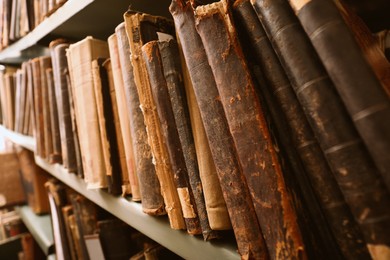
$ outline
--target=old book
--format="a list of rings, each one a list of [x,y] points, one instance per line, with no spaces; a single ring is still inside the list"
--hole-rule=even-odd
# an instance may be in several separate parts
[[[173,40],[165,42],[160,42],[159,47],[165,80],[166,79],[169,96],[171,102],[173,114],[176,124],[177,129],[188,174],[189,180],[193,195],[204,239],[207,240],[218,237],[218,233],[211,230],[207,214],[204,195],[198,165],[193,135],[191,129],[190,118],[186,99],[183,75],[181,68],[181,55],[179,51],[178,44]]]
[[[53,152],[50,159],[51,163],[62,163],[62,157],[61,142],[59,128],[58,111],[57,106],[57,102],[55,92],[54,80],[53,76],[53,72],[52,68],[48,68],[50,69],[46,69],[46,76],[48,92],[49,106],[50,109],[49,114],[52,133],[51,138],[52,136]]]
[[[34,97],[35,127],[36,151],[38,156],[45,159],[47,154],[45,145],[46,141],[44,132],[45,132],[44,124],[43,107],[43,99],[42,95],[43,93],[43,89],[41,86],[40,58],[35,58],[31,60],[31,79],[33,80],[32,87]]]
[[[31,111],[30,100],[28,90],[28,79],[27,70],[28,64],[27,62],[23,62],[21,68],[22,72],[21,83],[21,101],[20,99],[21,105],[21,109],[22,119],[23,117],[21,124],[21,133],[25,135],[28,135],[28,130],[30,123],[30,117]]]
[[[122,178],[123,172],[128,173],[127,163],[123,138],[120,123],[118,107],[117,102],[117,98],[115,88],[113,77],[112,67],[110,58],[107,58],[102,65],[103,65],[105,71],[107,75],[107,79],[110,95],[110,101],[112,106],[112,110],[115,129],[116,139],[117,144],[116,145],[118,150],[121,170],[121,174],[120,178]],[[121,191],[123,192],[126,188],[130,188],[130,185],[123,186],[121,180]],[[130,189],[129,193],[132,190]]]
[[[46,190],[44,185],[48,179],[48,174],[41,168],[35,164],[34,155],[32,152],[22,147],[17,153],[22,177],[24,190],[25,190],[28,204],[34,213],[39,214],[44,214],[49,212],[49,204]]]
[[[136,177],[138,177],[140,193],[142,200],[142,209],[146,214],[155,215],[159,215],[166,214],[164,207],[164,203],[154,165],[152,159],[152,155],[150,146],[148,142],[146,129],[143,115],[141,110],[138,92],[135,84],[132,64],[130,58],[130,47],[126,31],[125,24],[122,23],[116,27],[116,34],[118,41],[118,50],[120,62],[127,105],[127,112],[129,116],[130,131],[133,141],[134,165]]]
[[[10,41],[9,37],[10,29],[12,5],[12,0],[3,0],[2,3],[3,3],[2,24],[2,34],[1,43],[3,48],[7,47],[9,45]]]
[[[84,179],[87,184],[87,189],[105,188],[107,185],[104,167],[104,160],[102,152],[102,146],[100,138],[100,131],[98,123],[98,118],[96,106],[96,100],[94,94],[94,82],[93,84],[91,61],[99,57],[109,57],[107,43],[103,41],[95,39],[91,37],[86,37],[85,39],[70,45],[67,53],[68,63],[70,70],[70,74],[72,92],[72,96],[74,104],[75,114],[78,130],[78,136],[80,144],[80,149],[83,160],[84,175]]]
[[[68,202],[67,199],[65,186],[55,179],[52,179],[45,183],[48,196],[50,207],[51,218],[52,222],[53,234],[54,241],[56,254],[57,259],[70,259],[70,254],[68,241],[66,233],[66,227],[62,212],[62,207],[66,206]]]
[[[52,163],[53,155],[53,141],[52,137],[53,133],[51,122],[50,114],[51,108],[49,102],[49,94],[47,81],[46,74],[46,70],[51,67],[51,58],[48,56],[42,56],[37,59],[39,59],[40,71],[40,79],[38,88],[41,88],[42,94],[42,102],[43,124],[43,129],[44,141],[43,145],[45,146],[45,152],[46,154],[45,159],[47,159],[49,163]]]
[[[189,74],[188,70],[179,41],[180,57],[182,68],[185,93],[187,100],[192,133],[195,147],[198,167],[205,203],[209,225],[212,230],[227,230],[232,228],[230,220],[222,192],[215,166],[212,157],[209,145],[202,120]],[[207,236],[208,235],[204,233],[207,228],[203,228],[203,234]],[[210,239],[213,238],[214,234],[210,233]],[[198,211],[200,211],[200,207],[198,205]]]
[[[172,229],[185,229],[185,225],[178,195],[175,186],[173,178],[173,174],[169,159],[167,148],[163,141],[163,138],[154,100],[151,92],[150,83],[147,74],[145,63],[142,57],[141,49],[142,45],[152,40],[157,40],[157,32],[168,33],[172,34],[173,30],[172,23],[165,18],[153,16],[146,14],[129,11],[124,14],[125,24],[130,46],[134,77],[139,96],[141,109],[142,109],[146,126],[148,130],[148,141],[155,161],[156,173],[158,177],[166,208]]]
[[[264,236],[270,258],[286,257],[291,258],[306,257],[307,253],[304,247],[303,238],[297,220],[297,213],[292,202],[292,198],[288,193],[286,182],[280,160],[265,119],[264,111],[256,94],[253,80],[251,77],[241,49],[228,7],[228,2],[223,0],[213,4],[197,7],[195,11],[197,30],[202,40],[209,64],[212,70],[233,140],[246,182],[250,191],[259,223]],[[263,187],[262,191],[257,187]],[[227,54],[226,50],[230,50]]]
[[[15,120],[14,127],[14,131],[20,133],[22,117],[21,112],[22,108],[21,110],[22,103],[21,105],[21,82],[22,74],[21,69],[19,69],[13,74],[14,80],[14,88],[15,94],[14,98]]]
[[[17,156],[15,153],[11,152],[12,153],[0,153],[0,177],[2,181],[0,183],[0,208],[7,207],[25,203],[26,199],[25,193],[23,189],[21,177],[19,173],[20,168]]]
[[[37,140],[37,124],[36,114],[35,109],[36,111],[35,98],[34,83],[32,67],[32,60],[29,60],[25,65],[27,73],[27,97],[30,108],[30,122],[33,135]],[[35,151],[38,155],[38,148],[36,145]],[[39,142],[36,140],[36,144]],[[22,67],[23,69],[23,64]]]
[[[260,66],[266,80],[265,84],[261,85],[262,93],[272,93],[265,97],[268,107],[273,103],[280,107],[287,120],[285,120],[289,126],[293,145],[298,152],[303,164],[305,170],[311,182],[316,196],[320,203],[337,242],[342,252],[346,258],[354,258],[367,257],[367,250],[361,232],[356,223],[332,173],[328,165],[320,147],[309,125],[301,107],[291,87],[287,87],[290,83],[253,8],[248,0],[235,2],[234,9],[237,20],[241,23],[241,32],[247,33],[250,38],[248,47],[252,51],[247,55],[252,55],[256,61]]]
[[[108,41],[110,56],[112,69],[112,73],[118,109],[120,126],[121,128],[124,145],[126,161],[127,163],[127,172],[122,172],[122,181],[124,189],[124,193],[132,194],[133,200],[138,201],[141,199],[138,182],[138,180],[135,175],[134,158],[132,143],[132,137],[130,131],[129,116],[127,112],[126,103],[126,98],[124,90],[124,84],[119,57],[118,46],[118,41],[116,35],[112,34],[108,39]]]
[[[110,89],[107,72],[103,66],[104,59],[92,60],[92,74],[94,82],[94,92],[96,100],[102,147],[105,164],[105,170],[107,177],[108,190],[111,194],[116,195],[122,194],[122,178],[121,174],[124,169],[121,167],[119,146],[124,144],[118,143],[118,139],[114,123],[113,125],[111,120],[115,118],[113,113],[114,108],[111,100]]]
[[[53,70],[54,83],[55,95],[57,103],[57,107],[59,126],[59,130],[61,142],[61,148],[63,163],[64,167],[70,172],[77,172],[77,162],[75,148],[76,144],[73,135],[70,111],[70,103],[69,86],[66,77],[69,73],[65,51],[70,46],[62,39],[51,41],[49,46],[51,54]]]
[[[74,246],[76,255],[76,258],[74,259],[78,259],[80,260],[84,259],[81,245],[81,240],[79,232],[76,221],[75,215],[73,214],[72,214],[68,216],[68,220],[71,233],[72,241],[74,242]]]
[[[312,45],[288,3],[281,1],[274,1],[270,4],[260,0],[256,0],[254,4],[259,17],[268,35],[273,38],[272,44],[277,53],[284,68],[291,82],[292,86],[324,153],[355,219],[361,228],[365,239],[372,249],[379,244],[386,245],[388,240],[387,231],[389,227],[387,219],[390,213],[390,209],[382,206],[390,203],[389,193],[380,177],[379,173],[353,125],[351,120],[344,106],[336,92]],[[277,21],[271,18],[276,15],[283,18]]]
[[[310,1],[306,3],[302,3],[298,1],[293,0],[289,1],[294,8],[301,23],[316,50],[350,115],[351,116],[355,126],[372,157],[384,180],[388,190],[390,190],[390,162],[388,154],[390,150],[390,106],[390,99],[386,94],[375,74],[363,55],[360,48],[339,12],[337,7],[333,2],[327,1]],[[321,15],[318,14],[318,10],[321,10]]]
[[[73,207],[70,205],[66,205],[61,208],[62,214],[64,220],[66,235],[68,243],[70,256],[70,259],[75,260],[77,260],[77,256],[76,245],[75,247],[76,242],[73,238],[72,233],[72,224],[70,219],[73,214]]]
[[[189,181],[188,172],[181,142],[177,126],[175,119],[167,83],[165,79],[162,59],[159,48],[159,41],[151,41],[142,46],[142,53],[145,63],[150,83],[151,91],[159,118],[159,123],[161,127],[161,132],[164,138],[163,141],[167,148],[176,186],[180,201],[184,219],[186,224],[187,232],[192,235],[201,234],[202,230],[200,224],[194,197]]]
[[[173,16],[182,47],[202,119],[204,123],[205,130],[210,146],[211,153],[215,164],[221,187],[237,242],[239,254],[244,258],[256,258],[263,259],[267,257],[267,251],[257,219],[248,187],[241,169],[233,142],[229,130],[212,71],[208,62],[205,50],[200,37],[196,31],[195,24],[194,11],[189,3],[182,1],[172,1],[170,11]]]
[[[14,72],[6,72],[3,77],[5,106],[4,109],[6,117],[6,124],[5,126],[10,130],[14,130],[15,128],[15,87]]]

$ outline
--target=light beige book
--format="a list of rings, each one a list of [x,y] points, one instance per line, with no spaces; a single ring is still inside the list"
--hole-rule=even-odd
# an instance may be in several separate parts
[[[78,136],[80,143],[80,148],[83,161],[84,179],[87,184],[87,189],[107,188],[106,176],[102,146],[98,121],[97,105],[94,93],[94,84],[92,74],[92,60],[109,56],[107,42],[98,40],[89,36],[84,39],[76,43],[70,45],[67,53],[68,65],[69,66],[73,101],[75,110],[76,122],[78,130]]]
[[[156,168],[156,173],[160,182],[161,190],[170,222],[171,228],[176,229],[186,229],[179,198],[173,178],[174,178],[167,148],[164,142],[158,115],[152,93],[145,62],[142,57],[141,46],[149,41],[158,39],[157,32],[168,33],[173,33],[173,24],[168,19],[149,15],[142,13],[136,13],[130,11],[124,14],[125,24],[131,51],[131,61],[134,69],[133,73],[139,96],[141,109],[143,112],[148,135],[148,141],[151,148]],[[149,39],[143,39],[147,35]],[[146,29],[145,33],[140,31]]]
[[[129,189],[125,186],[130,185],[133,200],[140,201],[141,199],[138,181],[138,179],[135,173],[135,167],[134,156],[131,133],[130,132],[130,125],[129,116],[126,104],[124,85],[123,80],[118,50],[118,46],[116,34],[112,34],[108,39],[109,50],[110,54],[111,64],[117,102],[119,115],[119,119],[121,128],[125,151],[128,172],[122,175],[122,180],[124,187],[124,191]]]

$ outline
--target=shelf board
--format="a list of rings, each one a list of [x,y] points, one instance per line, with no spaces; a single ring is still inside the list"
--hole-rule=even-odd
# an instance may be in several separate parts
[[[109,212],[139,231],[182,257],[186,259],[238,259],[240,258],[236,250],[236,246],[225,242],[205,242],[199,237],[190,236],[186,232],[171,229],[168,221],[166,217],[158,217],[150,216],[142,212],[142,207],[140,203],[132,202],[120,197],[115,197],[102,190],[88,190],[84,181],[75,175],[70,173],[61,165],[57,164],[53,165],[48,163],[37,155],[35,158],[37,164],[58,179],[96,204]]]
[[[35,145],[36,147],[35,139],[32,137],[20,134],[9,130],[4,127],[5,126],[0,125],[0,134],[12,141],[14,143],[24,147],[25,148],[33,152],[35,151]]]
[[[50,215],[47,214],[43,215],[36,215],[29,206],[25,205],[27,206],[16,207],[19,214],[24,223],[40,247],[45,254],[48,255],[54,252],[54,243],[52,231],[52,226],[51,222]]]

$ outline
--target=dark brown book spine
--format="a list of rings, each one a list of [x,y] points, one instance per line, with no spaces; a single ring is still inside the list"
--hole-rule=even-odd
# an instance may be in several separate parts
[[[313,0],[303,4],[298,1],[290,0],[291,4],[295,9],[299,19],[324,65],[351,117],[361,137],[383,177],[389,191],[390,189],[390,160],[389,156],[390,146],[390,99],[389,99],[372,69],[365,59],[359,46],[356,42],[350,30],[346,25],[335,4],[331,1],[321,1]]]
[[[51,158],[51,162],[54,163],[62,163],[62,156],[60,135],[59,128],[58,114],[56,97],[55,94],[53,74],[53,70],[50,68],[46,70],[46,75],[48,91],[49,102],[50,112],[50,120],[52,132],[53,153]]]
[[[28,67],[28,63],[27,61],[22,63],[22,67],[21,68],[23,73],[22,76],[22,100],[23,108],[22,106],[23,111],[22,134],[27,135],[28,135],[28,129],[30,122],[30,116],[31,110],[28,90],[28,70],[27,72]]]
[[[75,243],[75,241],[72,236],[72,224],[70,220],[70,217],[73,216],[73,210],[72,206],[68,205],[65,206],[61,208],[66,230],[66,235],[69,247],[70,257],[71,260],[77,260],[77,253]]]
[[[175,0],[171,2],[170,11],[174,18],[175,24],[181,43],[196,97],[204,124],[207,137],[209,141],[212,154],[220,181],[222,190],[226,203],[238,246],[238,250],[242,258],[252,259],[263,259],[267,258],[267,251],[256,216],[251,197],[239,164],[234,144],[231,137],[213,75],[200,37],[196,31],[195,24],[194,12],[190,4],[179,0]]]
[[[270,259],[308,257],[303,242],[302,235],[297,222],[297,214],[291,202],[291,197],[288,192],[280,162],[265,119],[264,113],[256,94],[253,81],[251,77],[234,29],[226,1],[222,1],[209,5],[196,7],[196,27],[204,46],[208,60],[214,75],[216,84],[241,166],[247,182],[255,209],[267,246]],[[259,187],[263,187],[260,191]]]
[[[44,129],[43,108],[43,102],[42,95],[43,89],[41,84],[40,62],[39,58],[34,58],[31,62],[32,73],[33,87],[32,86],[34,98],[35,124],[36,128],[35,129],[36,149],[37,155],[43,158],[46,158],[46,154],[45,141]]]
[[[137,88],[134,81],[133,69],[130,58],[130,47],[124,24],[122,24],[116,28],[116,32],[118,40],[118,48],[123,77],[128,110],[130,122],[130,129],[133,140],[133,148],[134,152],[136,173],[139,179],[140,190],[141,194],[143,211],[148,214],[155,215],[160,215],[165,213],[163,198],[161,192],[159,183],[152,160],[152,155],[150,145],[148,144],[146,128],[143,115],[140,107],[140,103]]]
[[[235,13],[244,30],[251,38],[249,47],[254,55],[254,59],[258,62],[264,74],[266,80],[266,84],[261,84],[262,93],[271,93],[265,99],[274,105],[280,107],[287,120],[283,121],[288,123],[293,145],[298,152],[303,164],[305,170],[311,182],[316,196],[319,200],[335,238],[344,256],[349,259],[359,259],[362,257],[368,257],[368,253],[361,232],[356,223],[332,173],[302,110],[288,79],[253,8],[248,0],[238,2],[234,7]]]
[[[148,74],[150,80],[151,90],[156,107],[165,143],[168,149],[169,158],[171,162],[174,179],[182,208],[183,216],[185,220],[188,233],[193,235],[200,234],[202,230],[201,230],[196,206],[191,188],[189,182],[187,169],[176,125],[175,119],[173,114],[171,102],[166,81],[164,77],[162,63],[159,49],[159,45],[157,41],[152,41],[142,46],[142,53],[145,61]]]
[[[292,86],[324,153],[347,202],[357,222],[361,228],[367,243],[371,245],[379,244],[388,245],[389,240],[390,226],[388,220],[390,213],[390,208],[385,206],[390,204],[390,196],[369,154],[364,146],[334,88],[311,44],[288,3],[284,1],[276,0],[270,2],[263,0],[256,0],[254,4],[259,17],[268,35],[273,38],[272,43],[291,82]]]
[[[66,43],[62,43],[57,45],[51,45],[52,51],[53,69],[56,99],[57,100],[58,116],[60,127],[59,127],[61,139],[61,147],[64,161],[64,165],[68,170],[70,172],[79,172],[76,154],[76,146],[78,146],[78,142],[74,139],[75,131],[72,124],[71,109],[71,105],[70,101],[71,97],[69,93],[69,85],[67,79],[67,75],[69,75],[68,65],[66,55],[66,50],[70,45]]]
[[[33,64],[32,60],[28,61],[26,65],[27,75],[27,93],[28,97],[27,98],[29,102],[30,108],[30,115],[31,121],[30,121],[33,134],[35,137],[36,140],[37,138],[36,134],[37,128],[36,130],[37,125],[36,120],[36,114],[35,109],[36,111],[35,100],[34,79],[33,80],[32,62]],[[38,148],[36,145],[35,151],[38,155]],[[37,144],[37,139],[36,142]]]
[[[180,58],[180,53],[176,41],[172,40],[165,42],[159,42],[159,47],[165,80],[166,82],[175,122],[183,153],[189,179],[189,181],[193,194],[203,236],[206,241],[217,237],[218,233],[211,230],[208,219],[203,191],[202,182],[201,182],[195,148],[194,140],[191,129],[190,117],[186,100],[184,82]]]
[[[14,80],[14,85],[15,93],[14,100],[15,118],[14,131],[20,133],[21,125],[21,116],[22,118],[21,111],[22,102],[21,97],[21,77],[22,79],[21,70],[19,69],[13,74]]]

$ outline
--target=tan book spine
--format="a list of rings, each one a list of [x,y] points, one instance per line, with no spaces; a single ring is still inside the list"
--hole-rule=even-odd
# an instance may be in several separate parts
[[[132,147],[132,139],[130,131],[130,123],[127,111],[123,80],[118,50],[118,44],[116,34],[112,34],[108,39],[109,50],[112,68],[113,77],[118,108],[120,124],[121,128],[125,151],[128,172],[122,174],[122,180],[124,187],[124,191],[128,190],[127,185],[130,185],[130,188],[132,195],[133,200],[138,201],[141,199],[138,182],[138,179],[135,174],[134,161],[134,155]]]
[[[32,88],[34,97],[34,101],[35,123],[36,128],[35,131],[36,145],[36,149],[37,155],[43,158],[46,158],[46,149],[44,145],[45,141],[44,130],[43,118],[42,95],[42,90],[40,82],[41,80],[40,68],[40,64],[39,58],[34,58],[31,62],[31,68]]]
[[[172,229],[184,229],[185,225],[178,195],[174,183],[172,169],[169,160],[167,148],[164,143],[162,133],[160,127],[159,120],[152,94],[145,63],[142,58],[141,49],[145,39],[141,39],[141,34],[140,29],[142,29],[141,23],[159,25],[169,27],[170,22],[163,18],[148,15],[139,13],[127,12],[124,16],[126,29],[128,34],[131,52],[131,58],[134,71],[134,77],[140,100],[141,108],[143,112],[148,135],[148,140],[154,157],[156,168],[156,173],[159,179],[162,193]]]
[[[75,110],[76,120],[81,153],[83,159],[84,175],[84,179],[87,184],[88,189],[106,188],[106,180],[104,162],[102,151],[102,146],[100,138],[100,132],[98,122],[98,117],[96,107],[96,100],[94,94],[94,89],[92,77],[92,72],[91,61],[99,57],[109,57],[107,43],[87,36],[85,39],[69,46],[67,56],[70,69],[71,86]]]

